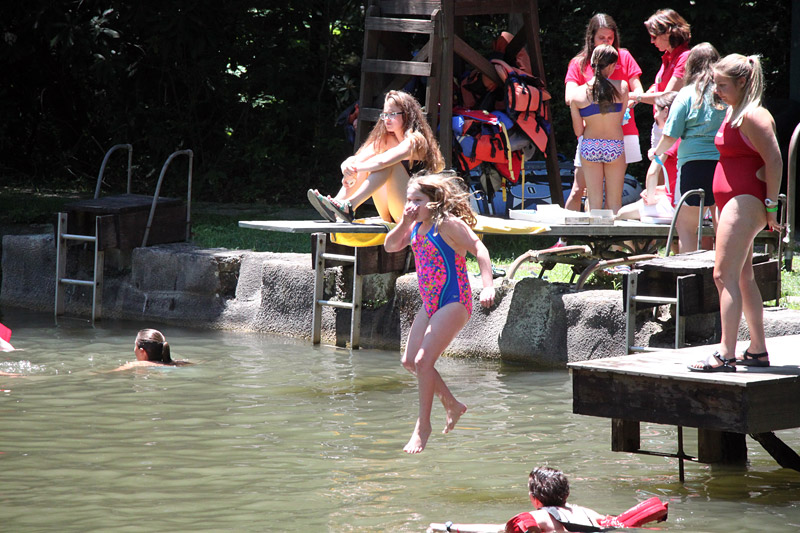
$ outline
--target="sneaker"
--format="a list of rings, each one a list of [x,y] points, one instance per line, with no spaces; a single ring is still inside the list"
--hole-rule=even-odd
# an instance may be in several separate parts
[[[326,220],[330,222],[336,222],[337,219],[334,211],[328,208],[322,201],[325,198],[316,190],[309,189],[307,193],[307,197],[310,203],[321,216]]]

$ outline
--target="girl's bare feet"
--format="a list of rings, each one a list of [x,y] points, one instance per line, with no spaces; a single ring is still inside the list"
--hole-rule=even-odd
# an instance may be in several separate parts
[[[467,410],[467,406],[463,403],[457,402],[452,409],[446,407],[447,414],[445,427],[441,433],[446,434],[453,430],[456,424],[460,418]]]
[[[423,429],[420,428],[419,420],[418,420],[414,431],[410,439],[403,449],[406,453],[413,454],[421,453],[424,449],[431,432],[431,428]]]

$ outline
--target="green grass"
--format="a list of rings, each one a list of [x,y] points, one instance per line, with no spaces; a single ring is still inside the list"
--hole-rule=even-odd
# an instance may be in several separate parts
[[[13,224],[29,224],[52,223],[64,204],[75,199],[75,195],[66,195],[54,192],[53,193],[40,191],[36,192],[17,188],[3,187],[0,191],[0,224],[4,225]]]
[[[308,234],[299,234],[261,231],[238,227],[239,218],[226,215],[197,213],[193,217],[193,242],[197,245],[204,248],[220,248],[287,253],[310,253],[311,249],[310,238]],[[262,218],[249,218],[246,220],[267,220],[276,218],[260,217]]]
[[[220,204],[195,202],[192,209],[193,221],[193,243],[204,248],[219,248],[287,253],[311,253],[310,237],[306,234],[261,231],[237,227],[240,220],[306,220],[316,217],[316,213],[306,205],[290,206],[271,206],[264,204]],[[77,195],[71,192],[57,191],[53,192],[26,190],[0,186],[0,225],[52,223],[56,212],[66,203],[75,199]],[[508,236],[488,235],[483,238],[495,267],[507,270],[516,258],[532,249],[543,249],[553,245],[556,241],[555,237],[537,236]],[[800,248],[795,247],[795,272],[782,272],[782,287],[780,305],[793,309],[800,309]],[[592,288],[619,289],[623,278],[620,274],[610,274],[600,271],[591,277],[585,287]],[[544,278],[552,282],[570,283],[573,273],[570,265],[560,264],[544,274]],[[526,261],[517,271],[515,279],[540,275],[541,265]],[[467,262],[469,271],[476,274],[479,270],[477,263],[470,255]]]

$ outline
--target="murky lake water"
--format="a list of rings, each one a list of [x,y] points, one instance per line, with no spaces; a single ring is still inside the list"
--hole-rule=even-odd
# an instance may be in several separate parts
[[[13,343],[26,351],[0,353],[0,371],[25,373],[21,378],[0,378],[0,531],[104,531],[127,532],[184,531],[424,531],[430,521],[501,522],[530,507],[526,490],[527,471],[542,463],[564,469],[572,483],[572,501],[615,515],[653,494],[670,502],[670,517],[660,530],[693,532],[788,531],[800,529],[800,472],[780,468],[754,441],[748,439],[750,465],[739,467],[718,467],[686,462],[686,484],[680,484],[676,460],[610,451],[610,421],[571,413],[571,386],[568,371],[538,371],[484,361],[440,360],[438,368],[458,398],[470,407],[453,434],[433,434],[425,452],[417,457],[401,453],[416,420],[416,381],[399,366],[399,353],[370,350],[350,351],[257,334],[195,330],[155,325],[166,334],[175,355],[198,363],[190,367],[108,372],[131,358],[135,331],[152,324],[101,322],[95,330],[82,323],[66,322],[55,328],[51,316],[6,308],[1,320],[14,329]],[[647,450],[675,451],[676,428],[642,424],[642,443]],[[778,433],[794,450],[800,450],[800,429]],[[687,453],[696,453],[696,431],[686,430]],[[434,430],[445,422],[441,404],[434,405]]]

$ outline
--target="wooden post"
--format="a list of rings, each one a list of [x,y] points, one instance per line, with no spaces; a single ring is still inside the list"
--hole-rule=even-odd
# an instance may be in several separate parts
[[[529,0],[528,11],[524,17],[524,26],[529,45],[529,53],[531,57],[533,72],[547,88],[541,44],[539,37],[540,28],[538,14],[538,0]],[[563,190],[561,180],[554,130],[552,121],[545,155],[552,203],[564,206]],[[544,107],[549,110],[550,102],[545,102]],[[552,113],[548,113],[552,117]]]
[[[640,449],[640,421],[618,419],[614,418],[612,421],[612,430],[611,447],[612,451],[635,452]]]
[[[706,463],[722,463],[733,464],[746,462],[747,456],[747,452],[745,438],[744,434],[713,430],[700,428],[698,431],[698,461]]]
[[[445,162],[445,167],[450,169],[453,163],[452,156],[452,118],[453,96],[452,84],[453,76],[454,33],[455,19],[455,11],[454,0],[442,0],[441,35],[441,67],[439,71],[441,76],[440,89],[440,129],[439,138],[440,146]]]

